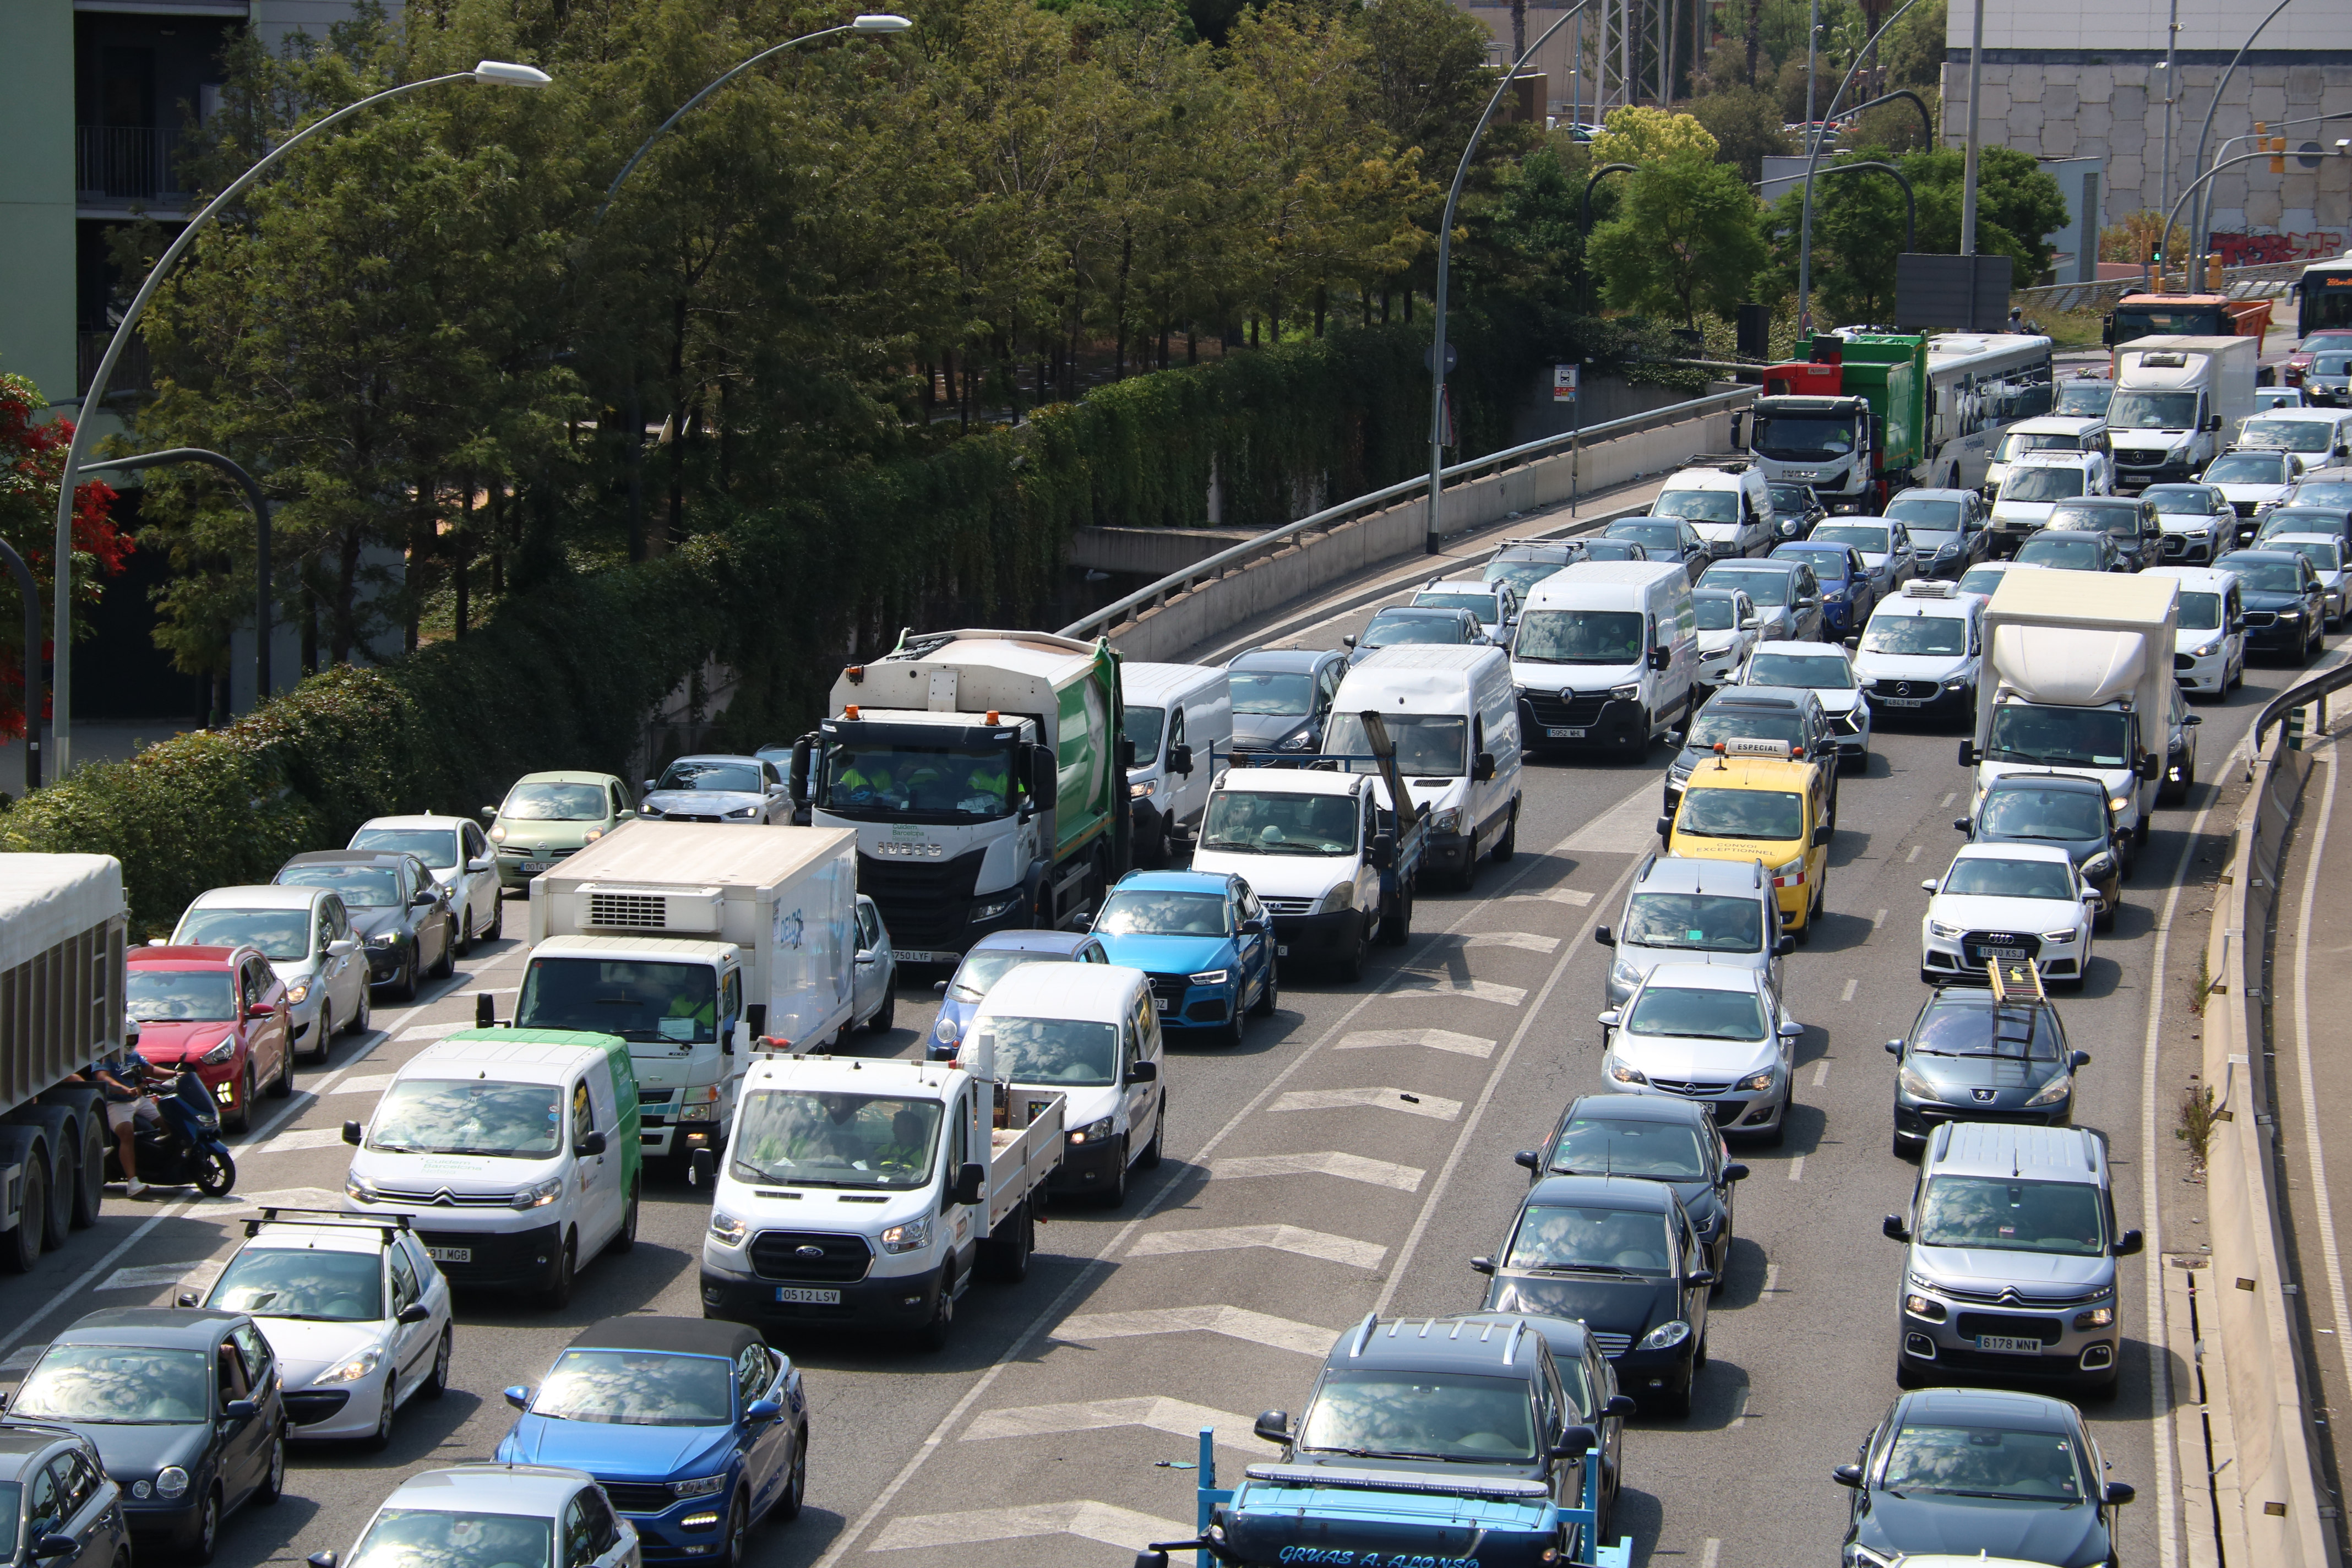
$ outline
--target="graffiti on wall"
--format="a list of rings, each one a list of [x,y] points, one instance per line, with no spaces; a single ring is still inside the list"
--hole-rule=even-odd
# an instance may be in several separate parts
[[[2284,234],[2259,234],[2216,232],[2210,236],[2210,247],[2226,267],[2274,264],[2336,256],[2347,248],[2347,230],[2316,230],[2304,233]]]

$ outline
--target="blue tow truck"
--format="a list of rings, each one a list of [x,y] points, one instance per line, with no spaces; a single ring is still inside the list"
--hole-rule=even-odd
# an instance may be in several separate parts
[[[1168,1568],[1171,1552],[1193,1551],[1197,1568],[1283,1568],[1293,1563],[1384,1568],[1628,1568],[1632,1539],[1603,1544],[1614,1508],[1621,1421],[1632,1409],[1578,1323],[1510,1314],[1485,1313],[1449,1318],[1381,1320],[1370,1314],[1333,1348],[1295,1430],[1286,1411],[1268,1411],[1256,1420],[1256,1436],[1284,1447],[1282,1461],[1248,1466],[1237,1487],[1217,1487],[1213,1432],[1201,1433],[1195,1539],[1150,1543],[1136,1555],[1136,1568]]]

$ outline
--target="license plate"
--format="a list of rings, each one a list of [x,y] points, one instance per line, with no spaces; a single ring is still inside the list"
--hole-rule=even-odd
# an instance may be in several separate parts
[[[1171,1005],[1168,999],[1161,997],[1154,996],[1154,1006],[1157,1013],[1163,1014],[1169,1010]]]
[[[2045,1347],[2039,1338],[1990,1335],[1979,1335],[1977,1343],[1980,1351],[2000,1352],[2039,1355]]]
[[[2023,948],[2009,946],[1979,946],[1974,949],[1975,954],[1980,958],[1990,960],[2022,961],[2026,955]]]
[[[525,860],[520,867],[522,874],[528,876],[536,876],[546,872],[553,863],[550,860]]]
[[[472,1249],[467,1247],[427,1247],[426,1250],[429,1258],[437,1263],[470,1264],[472,1258]]]
[[[842,1300],[839,1289],[778,1287],[776,1290],[776,1300],[781,1303],[838,1305]]]
[[[1580,739],[1586,737],[1587,730],[1583,728],[1549,728],[1546,731],[1548,738],[1559,739]]]
[[[894,954],[900,963],[953,964],[960,964],[962,955],[958,953],[920,950],[898,949]]]
[[[1895,708],[1916,709],[1924,707],[1927,700],[1886,697],[1874,700]]]

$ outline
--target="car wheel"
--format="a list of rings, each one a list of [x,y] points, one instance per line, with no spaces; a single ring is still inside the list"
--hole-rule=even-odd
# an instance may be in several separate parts
[[[294,1054],[289,1038],[282,1051],[279,1068],[267,1092],[273,1099],[284,1099],[289,1095],[293,1087]],[[327,1026],[327,1005],[322,1001],[320,1019],[316,1026],[323,1033]]]
[[[1277,964],[1269,957],[1259,997],[1250,1010],[1250,1016],[1256,1017],[1270,1017],[1276,1013],[1278,1004],[1278,984]]]
[[[443,950],[440,957],[431,973],[433,978],[445,979],[454,974],[461,922],[454,919],[446,922]]]
[[[419,1386],[416,1396],[430,1400],[438,1400],[447,1391],[453,1350],[454,1325],[446,1325],[436,1346],[435,1357],[425,1381]]]
[[[748,1511],[742,1494],[742,1489],[739,1486],[730,1508],[725,1535],[720,1544],[717,1559],[721,1568],[735,1568],[744,1561],[749,1530]]]
[[[263,1479],[254,1494],[254,1500],[264,1507],[275,1503],[283,1496],[287,1462],[288,1436],[285,1426],[281,1424],[275,1434],[270,1458]]]
[[[577,1238],[575,1233],[565,1236],[550,1279],[540,1293],[542,1305],[552,1310],[560,1310],[569,1305],[572,1294],[575,1276]]]
[[[942,1267],[938,1296],[932,1315],[917,1336],[919,1349],[935,1353],[944,1349],[951,1337],[954,1321],[953,1267],[951,1263]]]
[[[363,983],[353,1016],[345,1024],[343,1032],[355,1037],[369,1033],[372,1029],[372,1003],[369,986]],[[316,1058],[323,1062],[331,1053],[331,1047],[322,1038]]]
[[[794,1456],[784,1490],[774,1506],[775,1517],[782,1521],[790,1522],[800,1517],[804,1500],[806,1475],[807,1428],[804,1425],[797,1428],[794,1438]]]
[[[237,1082],[236,1103],[234,1109],[220,1117],[222,1131],[240,1134],[249,1131],[252,1124],[252,1105],[256,1091],[252,1059],[248,1053],[244,1069]]]
[[[397,1408],[396,1379],[388,1373],[385,1379],[378,1420],[373,1430],[362,1442],[362,1447],[369,1452],[381,1452],[389,1446]]]
[[[416,999],[418,988],[418,972],[415,955],[413,949],[398,974],[389,987],[390,994],[395,1001],[412,1002]]]
[[[502,939],[503,928],[503,917],[504,891],[502,887],[493,894],[493,910],[490,924],[483,935],[486,940],[495,942]]]
[[[1165,1125],[1167,1111],[1167,1095],[1162,1091],[1155,1117],[1153,1136],[1137,1161],[1137,1168],[1147,1171],[1156,1170],[1162,1162]]]
[[[1372,935],[1372,919],[1368,913],[1360,917],[1358,935],[1336,967],[1339,977],[1344,983],[1354,984],[1360,981]]]
[[[1461,890],[1467,891],[1475,889],[1480,855],[1477,829],[1474,824],[1465,844],[1464,864],[1457,876],[1455,885]]]
[[[1490,856],[1496,864],[1506,864],[1511,861],[1516,852],[1516,833],[1517,820],[1519,814],[1519,803],[1515,800],[1513,804],[1504,830],[1492,847]]]
[[[614,1254],[625,1254],[633,1249],[636,1241],[639,1220],[640,1193],[633,1190],[628,1200],[623,1224],[606,1247],[607,1252]]]
[[[887,986],[882,1002],[867,1021],[867,1029],[876,1034],[889,1033],[895,1026],[895,1008],[896,994],[895,974],[890,977],[891,984]]]
[[[1383,946],[1399,947],[1405,945],[1410,939],[1413,898],[1413,887],[1408,880],[1400,889],[1395,899],[1393,911],[1382,914],[1380,923],[1378,939]]]
[[[205,1564],[213,1561],[217,1549],[221,1508],[217,1490],[207,1492],[201,1505],[197,1518],[181,1542],[188,1561],[197,1564]]]
[[[44,1215],[50,1169],[44,1152],[37,1147],[25,1163],[19,1187],[20,1220],[0,1241],[0,1268],[19,1274],[30,1271],[37,1262],[46,1243],[47,1228]]]
[[[1129,1140],[1123,1134],[1118,1144],[1108,1183],[1097,1191],[1097,1197],[1102,1207],[1115,1210],[1123,1206],[1128,1194],[1129,1159]]]
[[[458,919],[454,931],[456,952],[461,955],[470,954],[475,942],[470,899],[460,906]]]

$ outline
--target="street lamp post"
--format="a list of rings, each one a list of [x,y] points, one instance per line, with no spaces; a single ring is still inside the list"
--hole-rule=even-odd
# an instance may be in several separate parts
[[[2275,17],[2284,9],[2291,0],[2280,0],[2251,32],[2217,80],[2208,111],[2201,125],[2195,153],[2191,161],[2192,168],[2201,165],[2215,115],[2222,93],[2254,41]],[[2203,253],[2210,217],[2210,203],[2201,200],[2195,208],[2199,215],[2192,224],[2190,252],[2192,260]],[[2167,226],[2159,235],[2159,243],[2169,247],[2169,219]],[[2202,175],[2189,186],[2191,190],[2205,183]],[[2177,204],[2167,211],[2177,210]]]
[[[70,766],[71,564],[74,494],[94,410],[100,406],[117,363],[159,284],[199,233],[281,158],[320,132],[373,105],[424,89],[460,81],[536,87],[549,84],[551,77],[531,66],[483,59],[473,68],[393,87],[369,96],[325,116],[287,139],[220,192],[187,223],[151,270],[108,343],[82,400],[83,418],[77,422],[61,473],[55,528],[53,601],[53,776],[62,780]]]
[[[256,705],[268,700],[273,689],[271,636],[274,627],[272,546],[269,509],[266,494],[249,471],[224,455],[201,448],[179,447],[85,465],[83,473],[110,470],[132,471],[158,466],[192,462],[210,465],[229,476],[243,490],[256,524],[257,580],[256,675]]]
[[[40,689],[39,600],[36,581],[21,555],[4,540],[0,540],[0,555],[17,582],[22,600],[24,628],[23,701],[26,724],[26,758],[25,765],[25,790],[28,794],[41,785],[39,710]]]
[[[1802,195],[1798,312],[1800,331],[1810,332],[1811,242],[1812,230],[1812,188],[1823,138],[1812,133]],[[1895,11],[1862,46],[1826,109],[1822,112],[1822,120],[1834,120],[1838,113],[1838,106],[1862,64],[1879,39],[1918,1],[1905,0],[1905,4]]]
[[[2223,170],[2240,163],[2279,155],[2266,151],[2259,150],[2219,160],[2187,186],[2166,215],[2166,227],[2160,232],[2168,233],[2182,206],[2188,205],[2212,178]],[[2352,139],[2337,140],[2334,148],[2301,156],[2317,158],[2338,158],[2352,156]]]
[[[1580,0],[1560,16],[1506,69],[1465,148],[1446,201],[1439,234],[1433,305],[1433,329],[1430,362],[1432,386],[1429,450],[1430,459],[1425,542],[1429,553],[1437,552],[1442,531],[1443,461],[1444,439],[1447,308],[1451,236],[1460,198],[1478,144],[1518,72],[1553,34],[1580,14],[1592,0]]]

